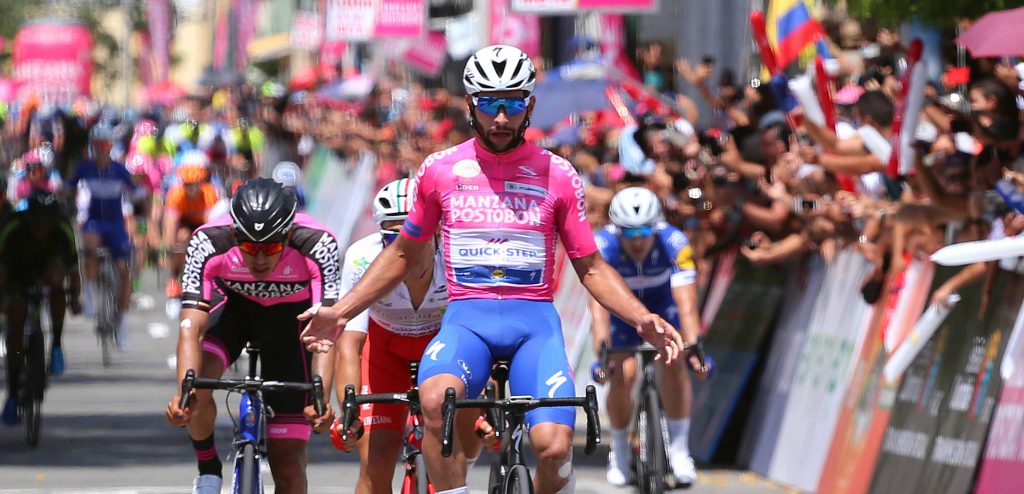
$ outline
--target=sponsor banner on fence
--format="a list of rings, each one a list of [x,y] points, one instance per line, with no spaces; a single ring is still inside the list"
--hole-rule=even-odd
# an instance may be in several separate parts
[[[772,267],[754,267],[743,257],[735,256],[735,273],[727,287],[720,305],[708,329],[705,344],[705,351],[714,358],[718,365],[713,379],[704,382],[694,381],[694,403],[698,404],[693,415],[690,437],[690,447],[693,457],[702,461],[708,461],[713,457],[759,358],[758,351],[769,331],[784,295],[786,271]],[[721,280],[717,273],[709,292],[713,293]]]
[[[902,492],[968,492],[972,485],[1001,382],[999,367],[1003,349],[1013,327],[1024,292],[1024,286],[1019,275],[998,270],[983,283],[977,283],[960,289],[960,301],[906,371],[896,396],[869,492],[881,493]],[[957,272],[958,268],[937,268],[935,287]]]
[[[582,10],[609,10],[633,13],[651,13],[657,10],[657,0],[510,0],[512,9],[517,12],[523,12],[545,14],[564,14]]]
[[[289,38],[290,45],[294,48],[304,50],[314,50],[319,47],[323,39],[323,32],[321,19],[318,13],[307,11],[299,11],[295,15],[292,21]]]
[[[1016,344],[1024,334],[1024,305],[1022,305],[1004,356],[1002,377],[1005,379],[989,433],[975,494],[1000,494],[1019,490],[1024,483],[1024,369],[1018,364],[1007,367],[1008,360],[1019,364],[1024,358],[1024,345]]]
[[[171,12],[168,0],[146,0],[146,15],[148,22],[149,37],[151,45],[151,52],[152,56],[147,58],[152,60],[152,69],[153,81],[159,82],[167,80],[169,71],[170,57],[171,23]]]
[[[419,0],[326,0],[326,21],[325,36],[328,41],[368,41],[373,39],[396,38],[419,38],[425,35],[426,2]]]
[[[68,22],[40,22],[26,25],[19,30],[14,39],[12,58],[13,62],[13,77],[18,87],[19,97],[36,92],[45,103],[68,103],[78,96],[89,96],[92,67],[91,55],[92,43],[91,33],[84,25]]]
[[[786,291],[786,295],[776,328],[767,362],[763,370],[756,399],[745,429],[738,460],[740,465],[749,465],[751,469],[762,474],[767,474],[775,444],[777,440],[786,403],[805,343],[812,313],[826,274],[826,265],[819,255],[811,255],[805,265],[796,268],[797,273],[790,276]]]
[[[929,261],[912,260],[907,270],[892,277],[887,288],[887,296],[877,310],[862,351],[856,362],[854,373],[842,406],[830,449],[817,492],[841,492],[845,494],[861,494],[867,490],[889,418],[898,383],[886,383],[882,377],[882,369],[888,355],[883,344],[883,335],[901,334],[905,336],[923,310],[930,292],[934,267]],[[889,339],[896,346],[901,341]]]
[[[848,249],[837,254],[828,271],[812,315],[806,340],[789,393],[785,411],[768,474],[772,478],[807,491],[816,490],[829,447],[841,404],[854,368],[854,359],[860,352],[871,319],[872,307],[866,303],[860,293],[860,287],[873,266],[857,251]]]
[[[491,0],[490,17],[490,44],[504,44],[518,47],[530,57],[540,56],[540,20],[538,16],[530,14],[518,14],[510,11],[509,0]]]

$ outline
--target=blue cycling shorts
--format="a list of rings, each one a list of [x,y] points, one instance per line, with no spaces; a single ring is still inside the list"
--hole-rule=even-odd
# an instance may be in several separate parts
[[[509,381],[511,395],[564,398],[575,396],[573,375],[568,362],[560,319],[552,303],[543,301],[470,299],[450,302],[443,317],[440,331],[427,346],[421,361],[418,375],[420,384],[434,376],[444,374],[456,376],[464,382],[467,396],[479,396],[490,377],[493,362],[500,359],[510,360]],[[526,420],[529,427],[539,423],[553,422],[573,427],[575,423],[575,407],[537,408],[527,413]]]
[[[639,335],[635,327],[631,326],[624,321],[613,315],[611,317],[611,329],[610,344],[612,348],[638,346],[643,344],[643,340]],[[656,303],[652,304],[645,300],[644,302],[647,308],[653,313],[660,315],[663,319],[674,327],[678,331],[680,327],[679,313],[678,308],[673,300],[669,296],[669,300],[663,300]]]
[[[123,221],[103,221],[92,219],[88,219],[82,227],[83,233],[95,233],[99,235],[101,239],[101,244],[107,248],[110,253],[112,260],[116,261],[128,259],[131,252],[131,242],[125,225]]]

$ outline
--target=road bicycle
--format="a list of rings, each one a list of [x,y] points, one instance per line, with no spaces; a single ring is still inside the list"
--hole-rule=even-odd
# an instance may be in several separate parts
[[[21,371],[18,399],[20,414],[26,425],[26,442],[33,447],[37,447],[40,439],[42,417],[41,409],[47,383],[44,334],[42,327],[42,314],[46,290],[35,285],[24,292],[28,307],[26,321],[24,329],[22,358],[24,363]]]
[[[101,349],[103,366],[108,367],[112,365],[112,355],[116,337],[118,321],[119,277],[108,250],[104,248],[99,248],[96,253],[98,267],[96,289],[96,309],[95,318],[96,324],[95,328]]]
[[[359,414],[358,409],[360,405],[373,403],[388,404],[400,403],[409,406],[409,414],[404,433],[402,454],[401,459],[405,470],[401,494],[432,494],[436,491],[429,480],[422,452],[422,441],[424,433],[423,418],[419,397],[419,390],[416,385],[418,376],[418,362],[410,362],[409,366],[413,387],[407,392],[397,393],[356,394],[354,384],[346,385],[340,424],[347,424],[343,427],[337,426],[332,429],[332,439],[338,447],[338,439],[342,444],[348,440],[349,425],[358,420]],[[362,428],[357,435],[362,436]]]
[[[266,418],[273,418],[273,410],[266,406],[263,399],[263,392],[299,391],[312,393],[314,409],[319,417],[324,414],[323,384],[320,376],[314,376],[311,383],[265,381],[257,374],[258,349],[249,344],[246,348],[249,358],[249,371],[244,379],[209,379],[196,377],[194,369],[187,370],[186,375],[181,384],[181,400],[178,405],[182,409],[187,408],[192,389],[228,390],[228,397],[232,393],[240,393],[237,417],[229,412],[232,407],[227,407],[234,426],[234,439],[232,443],[234,451],[234,469],[231,493],[236,494],[260,494],[264,493],[260,464],[266,456]]]
[[[593,385],[587,385],[585,397],[563,398],[535,398],[531,396],[515,396],[505,397],[505,390],[508,379],[509,361],[498,361],[492,372],[495,383],[489,385],[484,398],[466,399],[456,399],[455,388],[447,388],[443,405],[442,453],[443,457],[450,457],[453,447],[453,427],[456,410],[460,408],[482,408],[500,440],[498,459],[491,466],[488,489],[488,494],[530,494],[534,493],[530,472],[523,460],[523,438],[527,434],[526,415],[528,411],[539,408],[567,406],[582,407],[586,413],[587,431],[585,454],[591,455],[601,441],[596,392]]]
[[[607,342],[602,342],[599,353],[599,361],[603,380],[606,376],[604,369],[608,369],[608,359],[610,354],[633,354],[637,356],[640,370],[639,381],[633,391],[633,417],[630,423],[629,432],[630,443],[633,449],[632,467],[640,494],[661,494],[666,490],[684,486],[677,482],[669,466],[666,445],[670,442],[667,423],[661,404],[660,394],[656,382],[656,371],[655,358],[658,354],[657,349],[648,343],[636,346],[608,348]],[[707,362],[701,343],[685,347],[694,352],[703,368],[707,368]]]

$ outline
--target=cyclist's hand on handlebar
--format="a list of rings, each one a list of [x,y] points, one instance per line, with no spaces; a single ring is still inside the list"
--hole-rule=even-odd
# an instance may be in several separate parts
[[[363,428],[361,420],[355,419],[349,426],[347,437],[348,441],[342,441],[341,436],[341,431],[340,418],[336,418],[330,426],[330,433],[332,442],[336,448],[343,452],[350,452],[354,450],[358,441],[363,436]]]
[[[328,403],[324,403],[324,414],[320,416],[317,416],[314,406],[310,405],[305,406],[303,412],[306,419],[311,425],[316,433],[323,433],[329,431],[330,428],[335,419],[335,415],[332,406]]]
[[[189,407],[183,410],[179,406],[181,395],[177,393],[169,402],[165,411],[165,416],[169,423],[176,427],[185,427],[190,421],[192,413],[192,409],[196,404],[194,399],[191,400]]]
[[[655,359],[663,359],[667,365],[678,359],[684,347],[682,338],[678,331],[657,314],[649,313],[639,319],[636,330],[641,337],[652,345],[658,350],[659,354]]]
[[[301,335],[301,341],[308,351],[323,353],[327,353],[334,344],[335,340],[339,337],[347,321],[341,318],[337,310],[331,307],[322,307],[318,302],[296,317],[301,321],[309,321]]]
[[[481,414],[476,420],[475,425],[475,430],[477,435],[483,442],[484,447],[494,452],[498,451],[500,447],[500,440],[494,428],[487,419],[485,415]]]

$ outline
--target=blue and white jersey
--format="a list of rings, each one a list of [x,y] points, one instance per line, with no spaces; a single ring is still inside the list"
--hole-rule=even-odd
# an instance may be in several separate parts
[[[655,243],[650,252],[642,262],[635,261],[622,249],[619,239],[617,226],[609,225],[596,233],[595,237],[598,248],[605,260],[617,270],[637,297],[649,307],[659,305],[671,300],[671,288],[696,283],[696,273],[692,249],[686,236],[682,231],[665,222],[660,222],[654,226]]]
[[[101,222],[124,223],[124,200],[133,188],[133,181],[130,173],[122,163],[112,162],[102,169],[93,160],[83,160],[77,166],[68,186],[72,192],[76,191],[80,182],[84,183],[89,195],[88,219]]]

